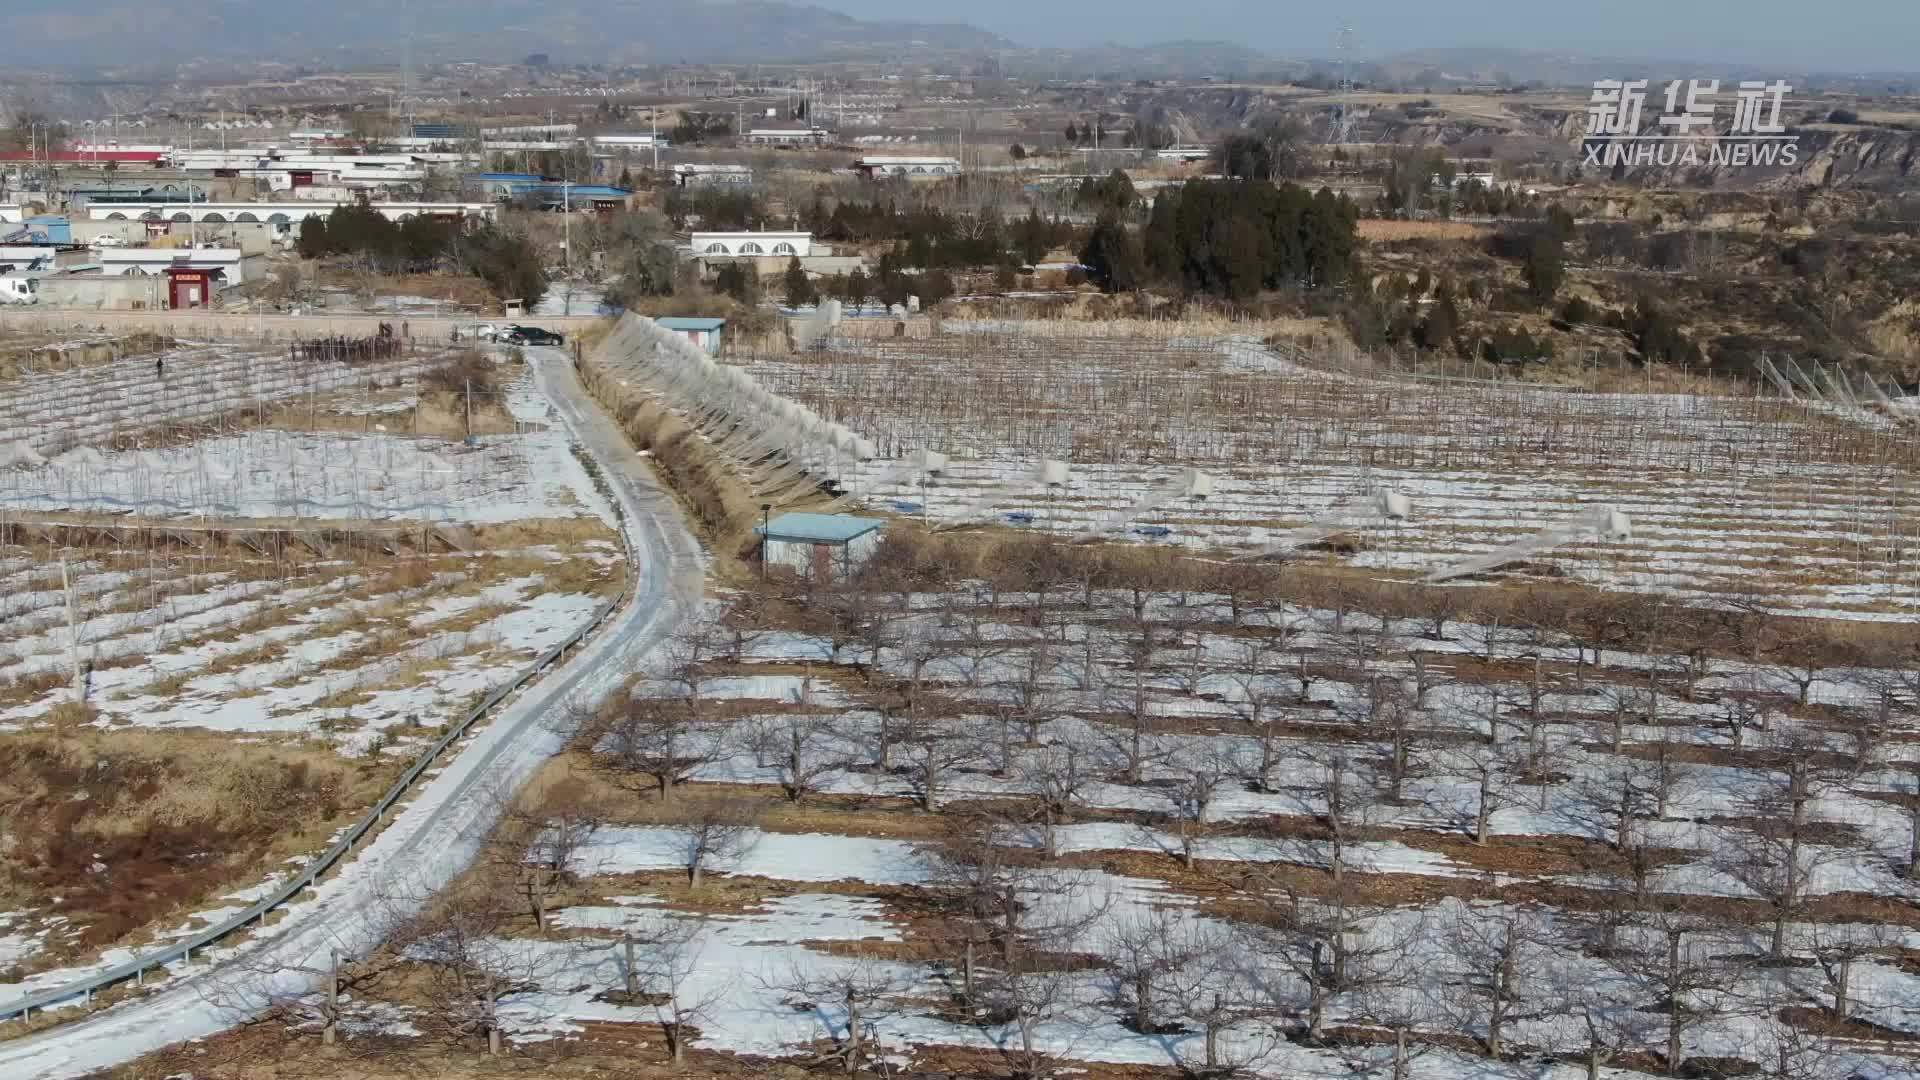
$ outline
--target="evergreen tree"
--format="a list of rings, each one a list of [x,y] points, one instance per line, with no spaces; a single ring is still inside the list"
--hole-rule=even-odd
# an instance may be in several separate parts
[[[1527,250],[1523,270],[1529,293],[1536,302],[1543,306],[1550,304],[1564,281],[1564,245],[1552,232],[1542,232],[1534,236]]]
[[[788,307],[801,307],[817,303],[818,296],[813,284],[796,256],[791,258],[784,274],[784,289]]]
[[[955,289],[952,279],[946,271],[937,269],[919,277],[916,288],[916,293],[920,298],[923,310],[930,309],[954,295]]]
[[[1115,218],[1105,217],[1094,227],[1080,255],[1080,262],[1086,269],[1089,279],[1106,292],[1114,293],[1134,290],[1144,284],[1144,265],[1138,241]]]
[[[319,259],[331,252],[326,222],[319,217],[307,217],[302,223],[297,243],[297,251],[303,259]]]
[[[1074,122],[1069,121],[1065,130],[1065,138],[1070,146],[1078,146],[1080,138],[1080,133]]]
[[[846,277],[843,297],[848,304],[856,308],[864,304],[870,294],[870,283],[863,269],[855,267]]]
[[[1036,208],[1031,208],[1027,217],[1021,224],[1017,239],[1020,254],[1026,265],[1034,265],[1041,261],[1052,247],[1051,230]]]
[[[1149,220],[1144,230],[1142,247],[1146,268],[1153,277],[1163,280],[1177,280],[1180,274],[1179,255],[1180,247],[1176,220],[1177,196],[1167,191],[1162,191],[1154,200]]]
[[[730,263],[720,268],[716,275],[714,283],[716,290],[748,306],[756,305],[758,298],[758,287],[757,276],[750,270],[737,263]]]
[[[1435,298],[1425,320],[1416,330],[1414,336],[1416,342],[1421,348],[1433,351],[1451,347],[1458,334],[1460,319],[1450,282],[1442,281],[1435,291]]]
[[[466,233],[460,246],[460,254],[467,270],[486,281],[491,291],[500,299],[521,299],[529,309],[537,305],[548,291],[548,282],[541,258],[531,242],[525,235],[496,227],[486,227]]]

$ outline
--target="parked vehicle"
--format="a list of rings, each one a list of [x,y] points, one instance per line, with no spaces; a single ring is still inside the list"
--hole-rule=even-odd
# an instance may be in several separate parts
[[[0,304],[17,305],[29,305],[38,303],[38,278],[25,276],[7,275],[0,277]]]
[[[564,335],[535,327],[515,325],[507,327],[497,339],[509,344],[525,346],[562,346],[565,342]]]

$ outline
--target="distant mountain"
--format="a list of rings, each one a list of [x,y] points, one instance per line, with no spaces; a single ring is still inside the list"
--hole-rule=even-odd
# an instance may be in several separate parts
[[[1674,58],[1658,59],[1603,56],[1573,52],[1481,47],[1428,48],[1392,55],[1366,64],[1368,77],[1392,84],[1420,86],[1429,84],[1435,92],[1463,83],[1588,88],[1597,80],[1610,79],[1751,79],[1768,80],[1785,78],[1797,85],[1833,83],[1837,77],[1829,73],[1798,71],[1783,67]],[[1875,75],[1869,80],[1878,86],[1888,77]]]
[[[1032,49],[1005,59],[1008,74],[1042,78],[1097,78],[1120,81],[1140,79],[1192,78],[1210,76],[1242,78],[1257,74],[1305,71],[1304,63],[1281,60],[1238,44],[1213,41],[1180,41],[1140,46],[1108,45],[1069,49]]]
[[[863,21],[820,8],[759,0],[387,0],[331,0],[321,3],[264,4],[257,0],[102,0],[76,8],[66,0],[7,0],[0,4],[0,65],[93,66],[202,60],[310,62],[338,66],[353,60],[391,61],[402,52],[411,23],[414,56],[422,62],[445,59],[509,60],[544,52],[556,63],[783,62],[908,56],[918,53],[984,53],[1012,48],[1007,39],[963,24]]]

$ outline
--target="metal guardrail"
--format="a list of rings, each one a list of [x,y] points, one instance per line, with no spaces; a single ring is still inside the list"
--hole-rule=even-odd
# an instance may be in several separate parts
[[[379,826],[389,812],[442,753],[504,700],[555,664],[568,650],[582,643],[628,600],[634,586],[637,569],[625,525],[623,509],[617,497],[610,500],[620,524],[621,543],[626,549],[629,571],[619,595],[599,607],[590,622],[536,659],[513,679],[493,690],[415,761],[375,805],[344,834],[285,885],[232,918],[163,949],[68,984],[0,1004],[0,1019],[30,1019],[32,1011],[84,996],[89,1005],[96,991],[130,980],[143,986],[145,972],[182,960],[191,962],[192,953],[252,925],[263,924],[266,915],[294,899],[346,856],[358,842]],[[589,477],[600,487],[610,484],[598,471],[598,462]]]

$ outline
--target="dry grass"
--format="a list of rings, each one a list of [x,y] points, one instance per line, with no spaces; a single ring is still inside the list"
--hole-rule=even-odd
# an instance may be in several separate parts
[[[52,966],[82,951],[132,939],[137,930],[208,905],[224,891],[254,882],[265,864],[313,850],[390,782],[402,763],[373,760],[346,763],[324,745],[259,738],[238,742],[223,734],[177,731],[84,729],[66,735],[14,734],[0,740],[0,802],[9,809],[9,843],[0,853],[0,894],[31,909],[59,896],[58,913],[71,920],[73,935],[50,938],[48,950],[32,959],[37,966]]]
[[[128,357],[170,350],[178,345],[172,339],[148,333],[138,333],[121,337],[105,338],[93,337],[77,340],[71,335],[56,335],[45,333],[7,334],[0,338],[0,381],[106,364]]]
[[[1372,242],[1388,242],[1419,239],[1456,242],[1475,242],[1492,232],[1489,227],[1472,223],[1449,221],[1421,221],[1367,218],[1358,221],[1357,232],[1362,240]]]
[[[646,452],[716,552],[736,555],[744,548],[759,514],[750,491],[709,448],[705,440],[691,426],[655,401],[609,377],[598,364],[591,360],[582,367],[582,382],[613,418],[638,451]]]

